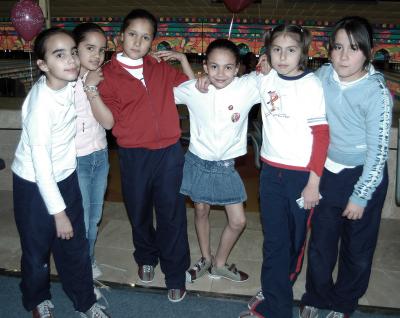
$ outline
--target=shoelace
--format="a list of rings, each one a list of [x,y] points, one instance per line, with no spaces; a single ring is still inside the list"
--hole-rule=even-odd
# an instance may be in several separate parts
[[[41,316],[48,317],[52,317],[52,314],[51,309],[55,308],[54,307],[54,306],[50,300],[45,300],[37,306],[39,312]]]
[[[97,303],[95,303],[90,309],[90,310],[93,314],[92,318],[105,318],[109,317],[102,311],[105,310],[105,306],[102,306]]]
[[[200,268],[205,264],[205,260],[206,259],[202,258],[193,266],[196,272],[198,272],[202,269]]]
[[[238,272],[238,271],[235,264],[231,264],[228,268],[228,270],[234,273],[235,274],[239,273]]]
[[[307,317],[314,317],[318,316],[318,310],[319,312],[318,308],[316,308],[312,306],[304,306],[302,312]]]
[[[259,299],[264,299],[263,293],[262,290],[259,290],[256,295],[256,298]]]
[[[345,315],[344,314],[340,312],[335,312],[334,310],[332,318],[344,318]]]
[[[146,273],[150,273],[152,269],[152,266],[150,265],[143,265],[143,272]]]

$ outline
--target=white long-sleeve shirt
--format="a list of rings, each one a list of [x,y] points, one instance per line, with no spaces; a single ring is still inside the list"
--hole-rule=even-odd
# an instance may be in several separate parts
[[[175,102],[178,104],[186,104],[189,110],[190,120],[190,141],[189,150],[194,154],[204,160],[214,161],[231,159],[241,156],[247,152],[247,138],[248,114],[253,105],[260,102],[260,96],[256,81],[254,77],[248,75],[239,78],[235,78],[227,87],[221,89],[217,89],[211,84],[207,93],[201,93],[195,86],[196,80],[187,81],[174,89]]]
[[[37,183],[41,195],[50,214],[55,214],[63,211],[66,207],[56,182],[62,181],[74,172],[76,167],[76,152],[74,139],[76,132],[76,114],[74,104],[74,88],[72,82],[61,90],[55,91],[47,86],[45,76],[42,76],[34,85],[25,100],[22,107],[22,133],[11,168],[14,173],[25,180]]]

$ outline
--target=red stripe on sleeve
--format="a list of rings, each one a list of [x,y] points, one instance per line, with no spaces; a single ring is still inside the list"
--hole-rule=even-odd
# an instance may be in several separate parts
[[[329,126],[325,124],[326,125],[319,125],[311,126],[313,137],[312,153],[311,154],[310,161],[307,167],[312,171],[313,171],[319,176],[321,177],[324,166],[327,154],[329,143]]]

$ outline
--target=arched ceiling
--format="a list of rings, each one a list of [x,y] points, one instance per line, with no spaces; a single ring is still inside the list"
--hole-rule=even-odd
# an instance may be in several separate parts
[[[241,18],[260,18],[292,20],[304,20],[335,21],[346,15],[360,15],[366,17],[373,23],[391,23],[400,24],[400,1],[386,0],[347,0],[266,0],[261,0],[260,4],[254,3],[237,16]],[[211,0],[95,0],[50,0],[50,8],[52,17],[109,16],[123,16],[134,8],[143,8],[148,10],[159,17],[229,17],[233,15],[225,8],[223,3],[215,3]],[[0,17],[9,17],[12,6],[16,3],[16,0],[0,0]]]

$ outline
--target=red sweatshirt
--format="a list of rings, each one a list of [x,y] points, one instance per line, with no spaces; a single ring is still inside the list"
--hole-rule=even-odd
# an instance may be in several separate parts
[[[139,148],[158,149],[167,147],[177,142],[181,134],[177,109],[174,100],[173,89],[189,78],[163,61],[159,63],[151,57],[147,56],[143,57],[143,75],[146,86],[124,69],[116,59],[115,53],[110,62],[103,67],[104,80],[99,85],[99,91],[104,103],[108,106],[113,115],[115,123],[112,132],[116,138],[119,146],[127,148]]]

